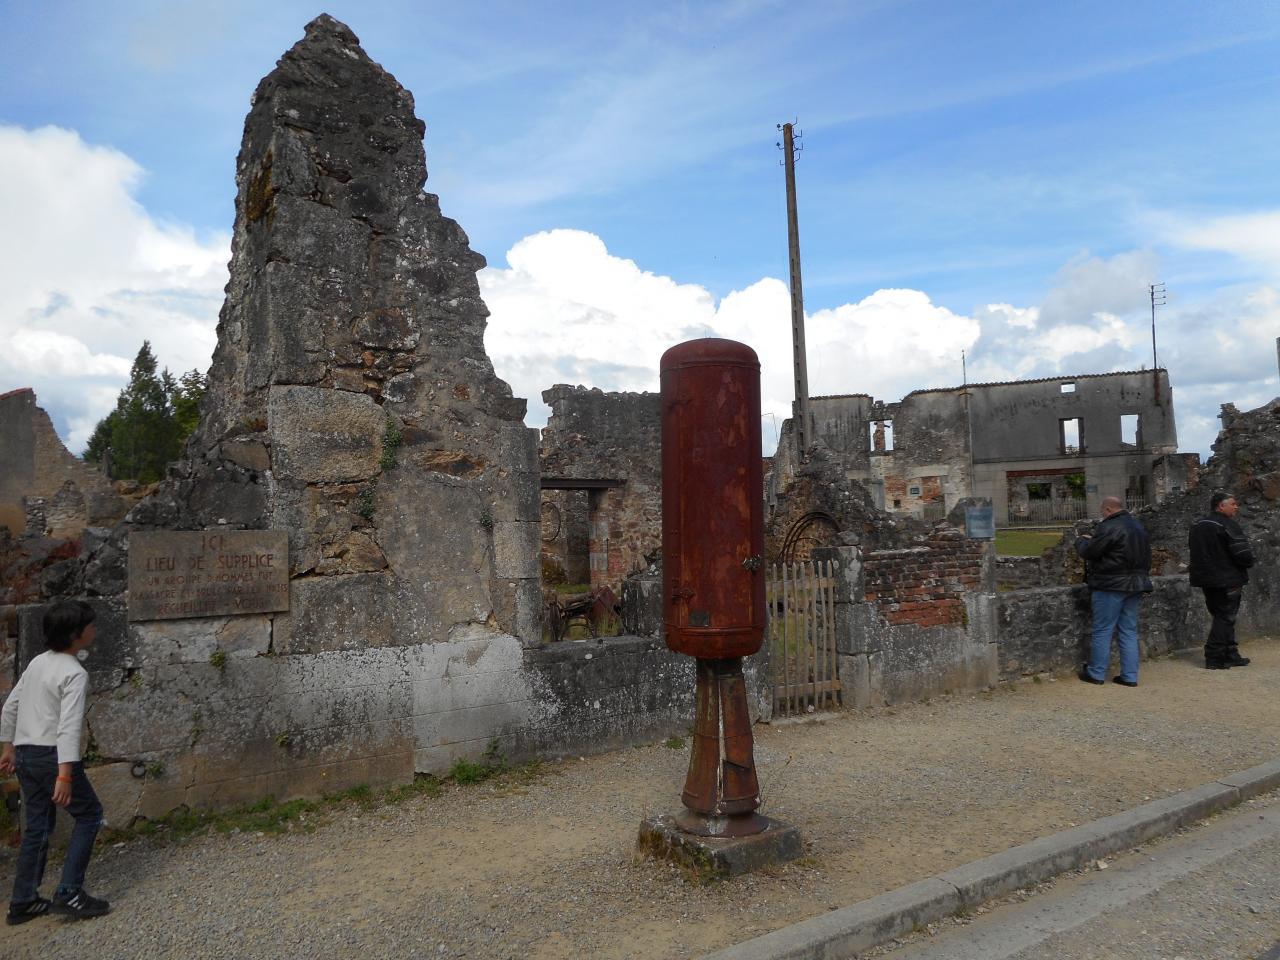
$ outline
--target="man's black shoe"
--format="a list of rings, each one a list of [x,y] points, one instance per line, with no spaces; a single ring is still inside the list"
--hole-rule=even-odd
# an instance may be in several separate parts
[[[1087,683],[1097,685],[1102,685],[1105,681],[1094,679],[1089,675],[1086,669],[1082,667],[1078,672],[1077,675],[1080,680]]]
[[[1128,687],[1135,687],[1138,685],[1137,681],[1128,681],[1123,679],[1118,675],[1112,678],[1112,682],[1121,685]]]
[[[108,901],[91,896],[85,890],[81,889],[64,898],[55,896],[50,907],[50,912],[57,914],[79,919],[84,919],[102,916],[109,912],[110,906]]]
[[[1222,670],[1229,669],[1231,665],[1229,662],[1223,661],[1213,661],[1205,660],[1205,668],[1212,670]]]
[[[1251,658],[1242,657],[1238,652],[1233,652],[1225,659],[1224,663],[1229,667],[1242,667],[1251,664]]]
[[[6,918],[6,924],[12,926],[28,922],[46,914],[50,906],[50,901],[37,896],[35,900],[20,904],[10,904]]]

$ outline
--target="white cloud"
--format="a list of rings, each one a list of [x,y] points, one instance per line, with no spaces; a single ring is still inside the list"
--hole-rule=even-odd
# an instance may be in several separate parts
[[[555,230],[522,239],[508,254],[508,268],[490,267],[480,274],[481,290],[492,313],[485,344],[499,374],[510,382],[516,395],[530,399],[530,423],[542,424],[549,411],[539,402],[540,391],[558,382],[579,383],[608,390],[656,390],[659,359],[668,347],[691,337],[714,335],[740,340],[754,347],[762,363],[762,411],[780,421],[789,415],[792,395],[790,301],[785,284],[767,277],[716,302],[707,289],[644,271],[632,261],[610,255],[600,238],[577,230]],[[926,294],[909,290],[880,290],[859,302],[814,312],[806,321],[811,394],[869,392],[893,399],[923,384],[959,382],[960,352],[978,339],[978,323],[931,303]]]
[[[116,150],[86,144],[75,132],[54,127],[31,130],[0,124],[0,208],[7,214],[0,230],[0,340],[9,346],[0,356],[0,391],[31,385],[74,451],[80,450],[97,420],[110,410],[116,392],[126,383],[131,361],[144,339],[149,339],[161,364],[177,372],[207,368],[215,340],[216,317],[226,279],[229,235],[199,240],[189,228],[156,222],[133,197],[144,175],[136,162]]]
[[[1168,228],[1170,240],[1180,246],[1191,249],[1221,251],[1262,267],[1271,278],[1280,278],[1280,210],[1241,215],[1219,217],[1201,221],[1177,223]]]
[[[657,390],[658,359],[666,348],[689,337],[717,335],[748,342],[760,356],[767,450],[777,423],[789,416],[792,393],[789,295],[783,281],[766,277],[717,301],[704,287],[658,276],[609,253],[599,237],[578,231],[555,230],[525,238],[509,252],[507,268],[491,267],[480,274],[481,288],[492,313],[485,343],[497,370],[530,405],[530,424],[542,425],[548,413],[539,392],[555,382],[570,382],[614,390]],[[921,290],[881,289],[857,302],[814,311],[805,319],[811,395],[861,392],[892,402],[914,389],[958,385],[961,381],[961,351],[967,353],[971,383],[1136,369],[1150,366],[1146,284],[1158,265],[1150,251],[1135,251],[1104,259],[1082,254],[1065,265],[1039,305],[986,304],[965,317],[935,303]],[[1280,293],[1266,286],[1243,293],[1217,292],[1201,303],[1170,304],[1162,318],[1161,363],[1172,370],[1182,449],[1206,453],[1215,436],[1217,405],[1230,401],[1244,408],[1266,401],[1276,392],[1274,336],[1280,331]]]

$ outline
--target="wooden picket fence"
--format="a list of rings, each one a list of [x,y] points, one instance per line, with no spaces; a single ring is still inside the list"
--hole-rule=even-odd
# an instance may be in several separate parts
[[[795,716],[817,711],[836,709],[842,701],[836,654],[835,608],[836,567],[834,561],[802,561],[771,566],[766,583],[766,591],[774,684],[773,711],[775,717]]]

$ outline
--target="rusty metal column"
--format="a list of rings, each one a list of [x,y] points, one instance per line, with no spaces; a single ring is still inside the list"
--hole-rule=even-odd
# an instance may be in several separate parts
[[[664,628],[669,649],[697,657],[696,721],[689,770],[682,796],[686,809],[674,819],[683,831],[709,837],[744,837],[765,831],[770,822],[754,812],[760,802],[742,659],[760,649],[764,632],[763,506],[758,358],[748,346],[725,339],[690,340],[667,351],[661,359]]]

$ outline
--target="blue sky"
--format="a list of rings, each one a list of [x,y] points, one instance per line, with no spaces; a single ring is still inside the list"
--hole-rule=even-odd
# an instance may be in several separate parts
[[[781,3],[741,0],[726,3],[534,4],[331,3],[323,9],[352,26],[368,52],[411,90],[427,127],[428,186],[490,262],[480,281],[493,314],[487,342],[497,368],[530,403],[530,425],[542,422],[539,390],[566,379],[618,390],[656,388],[656,357],[676,339],[711,332],[748,340],[764,361],[766,409],[785,416],[789,365],[784,195],[776,123],[795,118],[805,137],[797,176],[814,393],[867,392],[890,401],[915,388],[958,384],[962,349],[975,379],[1002,379],[1135,368],[1151,362],[1146,283],[1163,279],[1171,296],[1161,316],[1161,363],[1171,368],[1182,448],[1207,454],[1222,401],[1252,407],[1278,394],[1275,341],[1280,332],[1280,110],[1280,4],[1268,3]],[[251,90],[322,8],[294,3],[2,2],[0,25],[0,332],[11,344],[0,361],[0,391],[31,384],[75,451],[110,404],[144,335],[173,370],[207,365],[225,272],[234,197],[234,162]]]

